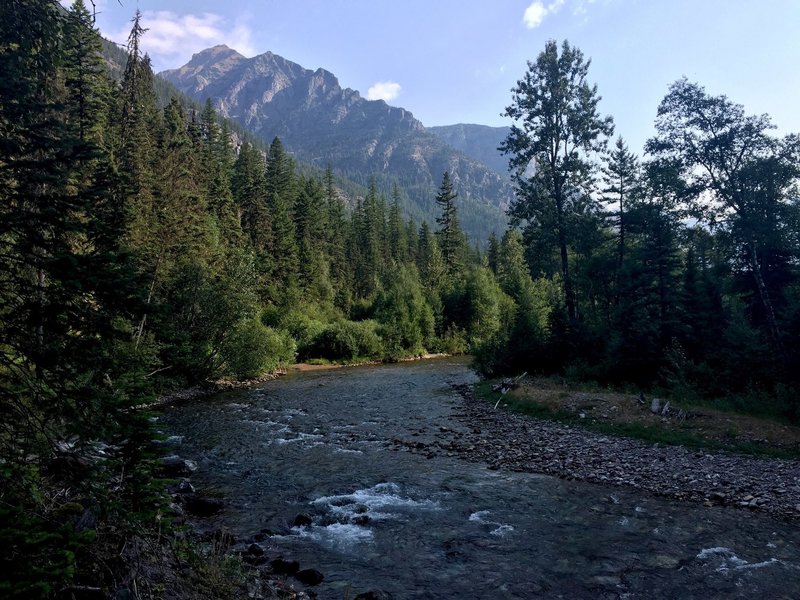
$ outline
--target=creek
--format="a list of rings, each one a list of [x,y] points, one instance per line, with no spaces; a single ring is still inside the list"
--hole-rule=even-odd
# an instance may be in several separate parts
[[[399,444],[429,443],[446,434],[472,435],[472,426],[459,417],[461,398],[451,387],[477,380],[463,359],[444,359],[383,366],[326,370],[292,374],[256,389],[229,392],[167,409],[159,422],[164,432],[182,439],[178,452],[199,465],[191,481],[201,490],[225,497],[226,509],[209,526],[226,526],[240,540],[264,532],[267,555],[284,557],[321,571],[326,579],[315,588],[320,598],[350,598],[369,589],[385,590],[395,598],[715,598],[800,598],[800,527],[757,514],[728,508],[708,508],[652,497],[631,490],[567,481],[539,474],[499,471],[446,454],[433,456],[397,449]],[[312,524],[292,527],[297,514],[309,514]]]

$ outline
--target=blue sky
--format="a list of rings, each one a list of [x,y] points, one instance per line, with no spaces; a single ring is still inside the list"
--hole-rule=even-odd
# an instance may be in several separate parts
[[[704,85],[710,94],[724,94],[751,113],[769,113],[781,133],[800,132],[800,0],[484,0],[239,0],[224,2],[217,0],[97,0],[97,25],[107,37],[124,42],[137,6],[149,31],[142,42],[158,71],[187,63],[193,53],[222,42],[250,57],[269,50],[313,70],[321,66],[337,75],[341,85],[408,109],[427,126],[459,123],[508,124],[501,114],[511,98],[510,90],[526,71],[526,61],[535,59],[548,39],[568,40],[592,60],[589,79],[598,85],[601,111],[614,117],[617,135],[622,135],[637,154],[651,133],[656,110],[670,83],[683,76]]]

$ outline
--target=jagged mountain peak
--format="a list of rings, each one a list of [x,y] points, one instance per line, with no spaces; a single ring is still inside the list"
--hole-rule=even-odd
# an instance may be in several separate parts
[[[465,228],[471,220],[476,225],[471,232],[476,239],[485,239],[489,231],[503,228],[504,218],[500,209],[508,203],[512,194],[507,180],[482,164],[465,156],[431,133],[408,111],[379,100],[367,100],[355,90],[342,87],[334,74],[323,68],[311,70],[270,51],[248,59],[226,47],[215,47],[199,53],[184,67],[162,73],[163,77],[183,92],[201,101],[209,97],[221,114],[237,121],[267,142],[277,136],[298,159],[324,167],[329,165],[364,183],[373,175],[394,180],[404,188],[415,203],[417,216],[435,214],[434,197],[444,171],[449,171],[463,202]]]

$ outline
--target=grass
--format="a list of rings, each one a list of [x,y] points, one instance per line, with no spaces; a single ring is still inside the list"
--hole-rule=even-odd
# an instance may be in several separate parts
[[[606,435],[636,439],[652,443],[684,447],[709,451],[725,451],[764,457],[791,459],[800,458],[800,428],[771,420],[742,414],[736,414],[704,407],[702,412],[672,403],[673,407],[691,411],[693,417],[681,420],[651,414],[648,401],[642,406],[637,395],[613,392],[600,388],[593,389],[582,386],[577,390],[557,379],[527,379],[522,386],[504,396],[502,401],[512,410],[540,419],[555,421]],[[491,389],[497,380],[485,380],[476,385],[475,394],[494,405],[502,396]]]

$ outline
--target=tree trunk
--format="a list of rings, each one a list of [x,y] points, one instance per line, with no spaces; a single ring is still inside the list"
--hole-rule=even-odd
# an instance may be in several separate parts
[[[769,292],[766,286],[762,275],[761,268],[758,258],[755,241],[749,244],[751,265],[752,270],[759,294],[760,299],[765,310],[770,335],[775,349],[782,364],[785,364],[785,356],[780,332]]]
[[[575,323],[577,317],[575,297],[569,270],[569,264],[567,243],[563,211],[563,202],[557,201],[557,217],[558,233],[561,261],[562,275],[564,280],[565,300],[567,308],[569,322],[571,326]]]

